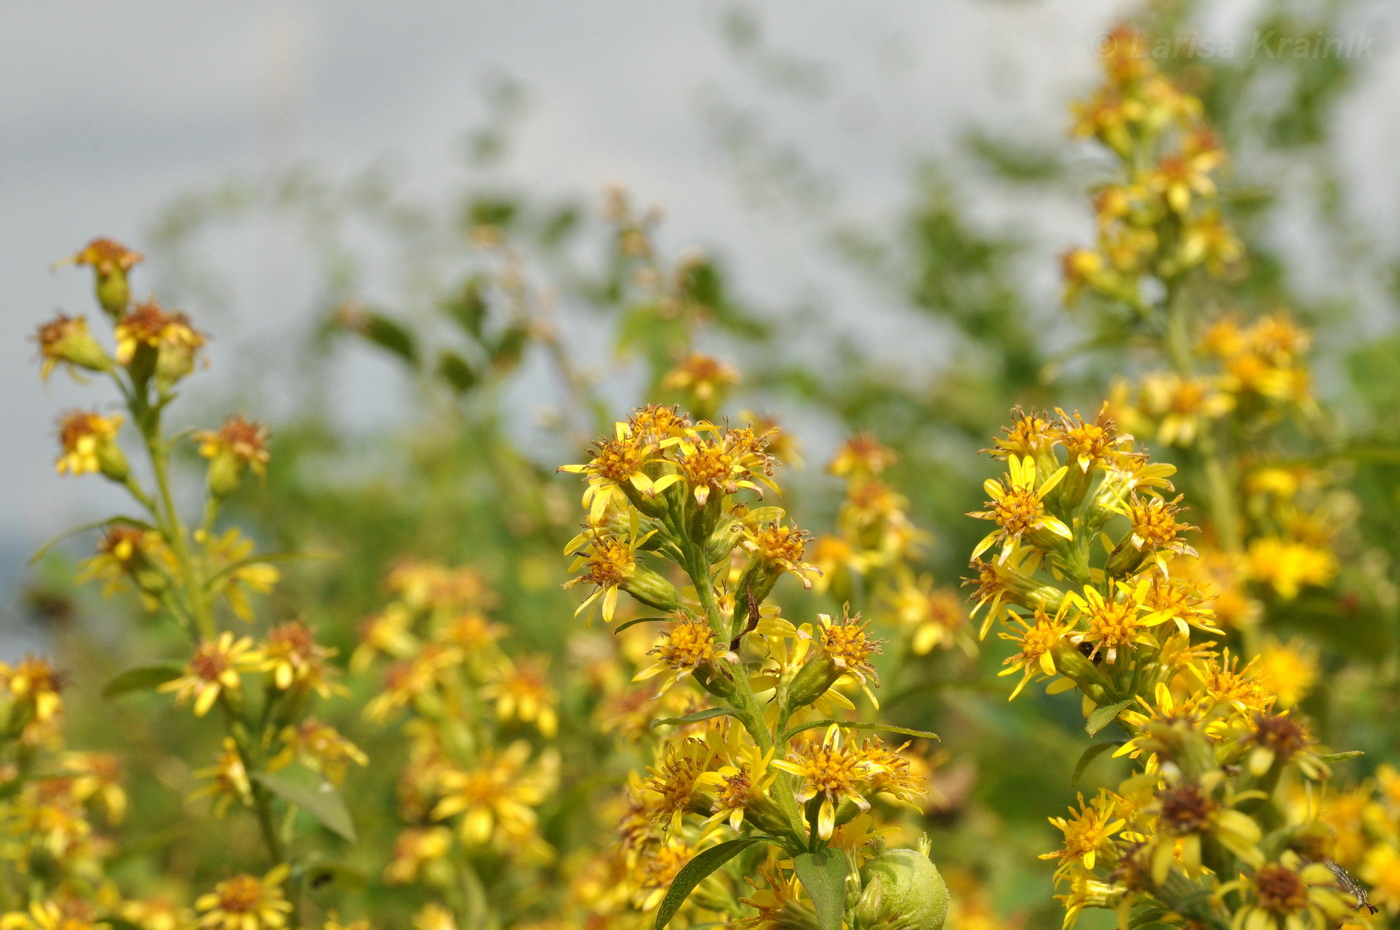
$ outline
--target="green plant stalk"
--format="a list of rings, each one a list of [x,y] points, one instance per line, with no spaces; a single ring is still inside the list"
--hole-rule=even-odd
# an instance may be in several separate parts
[[[1204,469],[1212,519],[1223,549],[1233,555],[1238,555],[1242,550],[1238,512],[1223,459],[1216,445],[1214,433],[1209,424],[1203,422],[1197,433],[1196,447]],[[1179,297],[1179,281],[1166,281],[1166,295],[1163,304],[1167,325],[1166,348],[1177,374],[1185,380],[1194,376],[1194,366],[1190,344],[1190,321],[1187,309]]]
[[[187,530],[174,503],[169,472],[170,447],[161,434],[161,412],[164,400],[152,407],[141,392],[129,392],[123,387],[133,418],[138,424],[150,460],[157,493],[155,501],[130,482],[134,496],[150,510],[163,534],[169,541],[189,604],[189,612],[198,640],[212,642],[218,634],[201,562],[191,551]],[[254,779],[250,785],[255,814],[264,843],[276,866],[290,864],[273,815],[270,792]],[[227,732],[234,742],[242,764],[250,775],[263,770],[243,713],[224,694],[219,702],[224,713]],[[289,882],[287,894],[293,908],[290,918],[292,928],[300,925],[300,897],[297,882]],[[204,520],[206,531],[212,524],[216,507],[206,506]]]
[[[698,543],[683,532],[676,532],[684,558],[682,566],[694,585],[707,621],[717,637],[730,638],[715,600],[703,543]],[[747,677],[742,671],[734,676],[735,689],[734,708],[740,721],[755,740],[762,752],[774,751],[775,755],[786,750],[786,714],[780,724],[776,737],[780,742],[775,746],[775,735],[769,733],[760,707]],[[802,815],[794,794],[791,776],[781,772],[772,785],[777,799],[792,825],[802,824]]]

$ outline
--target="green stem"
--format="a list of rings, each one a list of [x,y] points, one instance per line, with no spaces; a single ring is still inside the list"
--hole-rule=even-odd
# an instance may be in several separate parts
[[[1196,449],[1202,462],[1207,488],[1211,515],[1222,549],[1235,556],[1242,551],[1239,518],[1229,477],[1224,460],[1215,442],[1215,435],[1209,423],[1203,419],[1196,436]],[[1167,315],[1167,353],[1179,377],[1185,380],[1194,377],[1194,365],[1191,347],[1189,314],[1184,302],[1179,299],[1179,282],[1168,282],[1164,308]]]

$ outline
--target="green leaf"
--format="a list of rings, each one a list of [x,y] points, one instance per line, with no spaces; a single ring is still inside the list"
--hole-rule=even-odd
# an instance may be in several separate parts
[[[1121,711],[1133,704],[1135,699],[1129,699],[1114,704],[1098,707],[1088,716],[1085,729],[1090,736],[1095,735],[1115,720]]]
[[[123,516],[117,516],[81,525],[69,529],[51,538],[41,545],[29,559],[29,564],[35,564],[54,546],[63,540],[79,533],[94,529],[99,529],[114,525],[127,525],[146,530],[154,529],[151,525],[135,518]]]
[[[275,795],[307,812],[325,827],[348,841],[355,842],[356,835],[352,819],[341,795],[317,774],[301,767],[290,767],[274,773],[258,772],[253,774],[252,778]]]
[[[459,353],[446,350],[439,353],[436,372],[459,395],[466,394],[479,383],[479,376],[469,363]]]
[[[1108,751],[1124,744],[1126,740],[1115,740],[1089,746],[1084,750],[1074,768],[1070,783],[1071,787],[1077,785],[1081,776],[1087,767],[1099,756]]]
[[[812,901],[822,930],[841,930],[845,903],[845,881],[847,869],[846,854],[841,850],[829,847],[819,851],[799,854],[793,858],[796,875]]]
[[[140,926],[124,918],[109,915],[98,918],[95,923],[108,926],[115,930],[144,930]]]
[[[475,339],[480,339],[484,321],[488,311],[488,306],[485,296],[485,279],[480,275],[471,275],[454,295],[441,304],[442,308],[458,326]]]
[[[418,362],[418,352],[415,338],[409,330],[400,324],[382,315],[374,313],[366,313],[362,320],[357,321],[356,331],[371,342],[399,357],[411,366],[416,367]]]
[[[491,355],[492,366],[499,373],[509,372],[519,364],[531,335],[531,331],[527,323],[515,323],[508,327],[497,342]]]
[[[709,708],[681,717],[659,719],[654,721],[650,724],[653,728],[664,725],[673,725],[677,726],[695,723],[721,716],[735,715],[735,711],[730,708]]]
[[[643,617],[624,622],[613,629],[614,636],[626,629],[641,623],[670,621],[675,618],[662,616],[664,617]]]
[[[181,676],[185,670],[175,665],[159,665],[131,669],[116,676],[102,689],[102,696],[109,699],[135,691],[150,690]]]
[[[1364,751],[1356,750],[1351,751],[1347,751],[1324,754],[1320,754],[1318,758],[1325,763],[1330,763],[1344,761],[1360,757],[1365,755]]]
[[[700,852],[678,872],[660,905],[654,926],[655,930],[663,930],[674,916],[691,892],[707,877],[741,852],[759,842],[766,841],[768,837],[746,837],[723,843]]]
[[[303,878],[306,888],[315,891],[333,884],[344,890],[360,889],[367,885],[368,879],[364,872],[345,863],[330,861],[323,861],[306,866]]]
[[[809,722],[793,728],[783,735],[782,741],[786,741],[797,734],[807,730],[818,728],[824,728],[834,725],[848,729],[865,729],[898,734],[919,738],[939,740],[938,735],[933,732],[884,724],[867,722],[827,719]]]

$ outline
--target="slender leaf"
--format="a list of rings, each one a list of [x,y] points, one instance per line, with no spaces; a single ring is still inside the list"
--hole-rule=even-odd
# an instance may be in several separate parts
[[[707,877],[741,852],[759,842],[767,840],[767,837],[746,837],[723,843],[700,852],[678,872],[660,905],[654,926],[655,930],[663,930],[674,916],[691,892]]]
[[[291,767],[274,773],[264,772],[253,773],[253,779],[282,799],[304,810],[324,826],[348,841],[355,842],[356,835],[351,815],[340,794],[318,775],[305,768]]]
[[[1344,761],[1360,757],[1365,755],[1364,751],[1354,750],[1319,755],[1319,759],[1326,763],[1330,763]]]
[[[732,716],[736,713],[730,708],[709,708],[681,717],[659,719],[650,724],[653,728],[658,726],[667,725],[680,726],[728,715]]]
[[[613,630],[613,634],[615,635],[633,626],[643,623],[669,621],[673,619],[672,617],[642,617],[627,621],[617,626]]]
[[[460,395],[467,393],[479,383],[479,375],[462,355],[454,351],[444,350],[439,355],[436,369],[438,376],[445,380],[456,393]]]
[[[1074,768],[1070,783],[1071,787],[1077,785],[1085,769],[1097,758],[1104,753],[1124,744],[1126,740],[1115,740],[1089,746],[1084,750]]]
[[[415,338],[409,330],[400,324],[380,314],[367,313],[357,328],[357,332],[368,340],[397,356],[410,365],[416,367],[418,362],[418,351]]]
[[[830,719],[807,722],[791,729],[783,737],[784,742],[802,731],[818,728],[824,728],[834,725],[848,729],[865,729],[892,733],[914,737],[938,740],[938,735],[933,732],[884,724],[856,721],[845,721]]]
[[[80,525],[69,529],[51,538],[41,545],[29,559],[29,564],[35,564],[54,546],[65,539],[82,532],[94,529],[98,529],[113,525],[129,525],[145,530],[153,529],[150,524],[134,518],[123,516],[117,516]]]
[[[212,584],[248,565],[267,563],[324,560],[331,560],[341,558],[342,554],[334,550],[302,550],[298,551],[279,551],[255,554],[230,564],[210,577],[209,583]]]
[[[1085,729],[1090,736],[1095,735],[1115,720],[1120,712],[1135,702],[1133,698],[1115,704],[1098,707],[1088,716]]]
[[[799,854],[793,858],[796,875],[812,901],[822,930],[841,930],[842,926],[845,900],[845,881],[847,870],[847,858],[842,850],[829,847],[819,851]]]
[[[183,674],[183,669],[175,665],[160,665],[131,669],[116,676],[102,689],[102,697],[110,699],[130,692],[154,689],[160,685],[179,677]]]

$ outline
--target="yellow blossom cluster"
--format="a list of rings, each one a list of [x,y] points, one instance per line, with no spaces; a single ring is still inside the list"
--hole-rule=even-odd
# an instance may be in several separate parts
[[[912,805],[924,797],[927,766],[906,744],[892,749],[874,738],[855,739],[855,730],[883,727],[848,719],[856,705],[845,692],[860,689],[873,701],[879,643],[861,617],[820,615],[815,623],[793,624],[768,600],[785,574],[807,588],[823,576],[807,560],[807,534],[792,526],[779,506],[755,506],[751,498],[779,489],[773,477],[778,432],[693,420],[676,408],[654,405],[637,410],[597,446],[590,462],[560,469],[585,476],[586,526],[566,549],[579,575],[569,583],[595,586],[580,613],[599,603],[607,623],[620,617],[618,592],[663,615],[619,624],[619,634],[649,620],[666,623],[632,679],[652,690],[632,698],[629,714],[664,730],[650,739],[653,762],[629,781],[616,845],[593,859],[589,868],[615,877],[611,894],[593,896],[588,913],[615,921],[656,910],[661,925],[677,913],[727,915],[753,927],[807,925],[775,921],[773,914],[784,910],[816,920],[816,907],[833,908],[823,920],[840,919],[839,913],[887,906],[895,890],[876,881],[850,901],[826,901],[817,874],[860,888],[867,868],[885,855],[872,799]],[[866,511],[847,510],[849,530],[874,548],[908,550],[916,536],[895,505],[878,507],[871,494]],[[763,878],[736,911],[738,875],[758,869]],[[683,683],[689,696],[685,714],[664,717]],[[915,865],[892,871],[889,883],[917,882]],[[877,444],[868,444],[877,453],[858,467],[882,469]],[[744,864],[737,873],[724,865],[735,857]],[[937,877],[924,852],[914,856]]]
[[[1155,464],[1103,415],[1090,424],[1073,415],[1020,413],[992,452],[1008,464],[1007,478],[987,481],[988,509],[971,515],[997,524],[974,552],[977,611],[985,611],[983,634],[998,620],[1017,650],[1006,662],[1005,675],[1020,675],[1013,698],[1031,681],[1049,680],[1049,693],[1078,689],[1091,735],[1116,720],[1128,738],[1090,749],[1086,762],[1105,749],[1133,760],[1136,771],[1115,790],[1104,789],[1068,816],[1050,820],[1063,834],[1063,848],[1044,857],[1057,860],[1068,925],[1087,907],[1114,908],[1124,928],[1146,907],[1178,919],[1219,926],[1323,927],[1355,912],[1358,895],[1328,867],[1326,832],[1315,811],[1284,803],[1281,785],[1329,778],[1328,760],[1302,720],[1287,711],[1307,688],[1283,651],[1245,664],[1212,641],[1192,640],[1198,634],[1224,635],[1215,622],[1211,591],[1179,569],[1200,559],[1184,538],[1193,528],[1181,521],[1167,466]]]
[[[383,610],[363,623],[351,666],[357,672],[384,665],[382,689],[365,705],[365,717],[381,724],[400,718],[409,745],[408,760],[398,778],[399,813],[404,823],[383,876],[392,884],[418,883],[450,897],[463,915],[475,913],[481,902],[463,899],[459,871],[482,859],[509,861],[517,871],[549,862],[554,852],[542,836],[537,810],[557,786],[558,752],[550,745],[558,729],[557,700],[543,657],[507,654],[499,645],[508,629],[489,618],[496,598],[482,575],[468,567],[450,568],[435,562],[403,560],[388,573],[385,586],[392,599]]]

